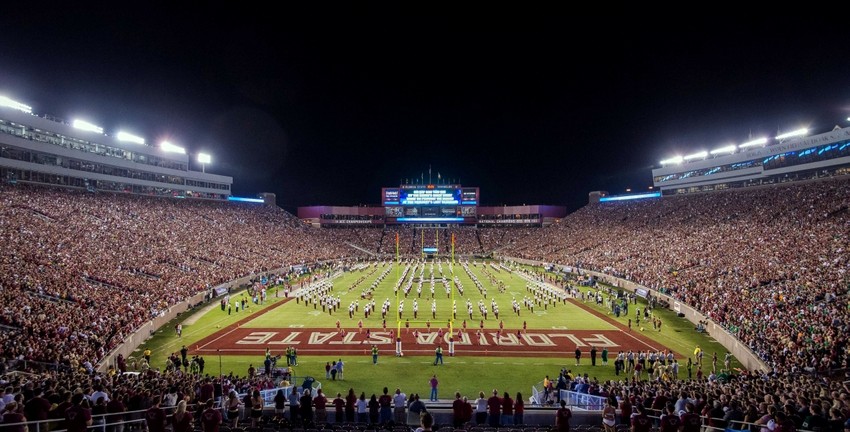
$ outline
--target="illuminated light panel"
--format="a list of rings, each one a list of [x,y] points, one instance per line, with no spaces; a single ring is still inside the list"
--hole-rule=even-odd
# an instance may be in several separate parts
[[[82,130],[94,132],[99,134],[103,134],[103,129],[100,127],[91,123],[81,120],[75,119],[72,124],[74,128]]]
[[[809,132],[807,128],[802,128],[797,130],[792,131],[776,136],[775,139],[780,140],[793,137],[805,135]]]
[[[176,153],[185,154],[186,152],[185,148],[177,146],[167,141],[163,141],[160,145],[160,147],[163,151],[168,152]]]
[[[731,145],[723,147],[710,151],[710,154],[714,155],[718,154],[727,153],[734,153],[737,149],[738,148],[734,145]]]
[[[8,107],[22,111],[31,114],[31,107],[22,103],[13,100],[5,96],[0,96],[0,106]]]
[[[227,201],[241,202],[260,203],[264,203],[264,200],[259,198],[251,198],[239,197],[229,196]]]
[[[700,152],[689,155],[684,156],[683,159],[686,160],[696,159],[705,158],[709,155],[707,151],[703,151],[701,152]]]
[[[396,219],[396,221],[401,222],[463,222],[464,218],[460,217],[444,218],[435,217],[437,218],[421,217],[423,218],[413,217],[401,217]]]
[[[676,156],[665,160],[662,160],[660,163],[661,165],[678,164],[682,163],[684,159],[683,158],[682,156]]]
[[[766,140],[768,139],[763,137],[763,138],[756,139],[739,145],[738,147],[741,148],[745,148],[757,146],[762,146],[766,144],[768,140]]]
[[[623,195],[604,197],[600,198],[600,202],[619,201],[632,200],[650,198],[657,198],[661,197],[661,192],[653,192],[651,193],[647,193],[627,195]]]
[[[207,164],[211,163],[211,155],[203,153],[199,153],[197,156],[197,159],[199,163]]]
[[[145,144],[144,138],[128,133],[121,131],[119,131],[116,136],[119,141],[129,142],[139,144]]]

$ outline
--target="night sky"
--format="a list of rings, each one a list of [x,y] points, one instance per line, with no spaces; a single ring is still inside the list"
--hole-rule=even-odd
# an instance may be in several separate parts
[[[138,3],[137,10],[102,9],[74,3],[64,7],[10,8],[0,14],[0,94],[30,104],[35,112],[69,119],[82,118],[104,127],[109,134],[125,127],[155,144],[165,138],[194,152],[209,151],[215,159],[206,171],[234,177],[233,195],[252,196],[265,191],[276,192],[279,205],[293,212],[297,206],[379,204],[380,188],[431,173],[479,187],[484,205],[543,204],[582,207],[590,190],[645,190],[651,183],[651,169],[659,160],[807,126],[815,133],[846,125],[850,110],[850,29],[838,15],[816,19],[767,17],[740,19],[698,18],[675,22],[583,17],[551,10],[462,10],[447,2],[445,10],[404,10],[381,4],[325,3],[314,9],[256,9],[231,3],[222,10],[155,8]]]

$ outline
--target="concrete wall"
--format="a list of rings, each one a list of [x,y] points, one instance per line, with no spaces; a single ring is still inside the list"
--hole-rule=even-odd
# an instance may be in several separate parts
[[[610,285],[633,291],[638,288],[646,289],[649,293],[670,304],[672,310],[683,313],[685,318],[695,325],[701,321],[707,322],[706,329],[708,334],[735,356],[746,370],[762,370],[766,371],[771,370],[749,347],[737,339],[720,325],[693,308],[673,298],[630,281],[602,273],[582,269],[583,273],[595,276],[599,280]],[[529,265],[542,265],[542,262],[509,257],[502,258]]]
[[[137,348],[161,327],[175,318],[180,314],[188,311],[192,305],[197,305],[203,302],[205,297],[209,294],[210,290],[206,290],[168,308],[164,314],[146,322],[142,325],[132,334],[125,338],[123,342],[103,359],[97,366],[97,370],[103,372],[107,370],[110,365],[115,365],[117,369],[116,359],[119,354],[123,354],[125,358],[129,357]],[[240,285],[248,283],[250,280],[259,276],[270,274],[280,274],[288,268],[280,268],[273,270],[249,275],[220,285],[215,288],[222,287],[238,288]]]

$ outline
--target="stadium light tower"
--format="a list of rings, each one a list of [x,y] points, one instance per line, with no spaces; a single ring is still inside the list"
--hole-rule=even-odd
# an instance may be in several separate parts
[[[660,161],[660,163],[663,167],[663,165],[676,164],[681,164],[684,160],[682,156],[674,156],[674,157]]]
[[[23,112],[31,114],[32,112],[31,107],[22,103],[13,100],[5,96],[0,95],[0,106],[7,107],[19,110]]]
[[[197,158],[198,162],[201,163],[202,168],[202,172],[206,173],[205,172],[205,165],[211,163],[211,155],[204,153],[198,153]]]
[[[704,159],[708,156],[708,152],[706,151],[702,151],[700,152],[684,156],[683,159],[685,160],[700,159]]]
[[[75,119],[72,124],[74,128],[82,130],[94,132],[99,134],[103,134],[103,128],[83,120]]]
[[[166,152],[178,153],[182,154],[186,154],[186,152],[185,148],[177,146],[167,141],[163,141],[160,145],[160,149]]]
[[[711,155],[714,155],[726,153],[730,153],[730,154],[735,152],[737,148],[734,144],[715,149],[711,151],[710,152]]]
[[[139,144],[145,144],[144,138],[122,131],[117,132],[117,139],[120,141],[129,142]]]
[[[801,128],[796,130],[781,134],[775,137],[776,140],[783,140],[789,138],[806,135],[808,133],[808,129],[806,128]]]
[[[745,148],[757,146],[762,146],[766,144],[767,142],[767,138],[765,137],[761,137],[763,138],[756,139],[743,143],[738,146],[738,148]]]

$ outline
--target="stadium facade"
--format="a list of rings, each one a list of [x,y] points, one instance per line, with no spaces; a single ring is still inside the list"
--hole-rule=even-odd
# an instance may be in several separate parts
[[[781,183],[850,174],[850,128],[836,128],[831,131],[810,136],[758,141],[753,145],[728,146],[729,151],[717,151],[697,153],[691,157],[678,158],[675,162],[652,170],[654,188],[661,189],[662,195],[675,195]]]
[[[0,180],[10,183],[34,183],[83,189],[171,197],[225,200],[229,198],[233,179],[231,177],[190,170],[189,154],[172,152],[141,143],[122,140],[99,131],[81,129],[64,120],[46,115],[42,116],[20,109],[0,104]]]
[[[465,226],[494,227],[536,227],[547,226],[566,216],[567,212],[564,206],[531,205],[515,206],[480,206],[480,192],[478,187],[466,187],[454,184],[437,185],[431,184],[423,184],[381,188],[382,206],[315,206],[299,207],[297,211],[299,218],[316,227],[382,227],[396,225],[409,225],[433,227]]]

